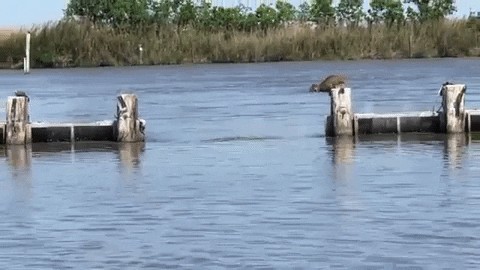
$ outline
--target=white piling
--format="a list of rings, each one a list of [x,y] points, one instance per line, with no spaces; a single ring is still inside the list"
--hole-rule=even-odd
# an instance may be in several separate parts
[[[27,74],[30,72],[30,32],[27,32],[26,37],[26,47],[25,51],[24,66],[24,73]]]
[[[31,143],[31,127],[29,113],[29,98],[24,96],[19,97],[17,96],[10,96],[7,101],[6,122],[6,144],[27,144]]]
[[[351,95],[351,88],[335,88],[330,91],[331,103],[331,110],[329,119],[327,119],[326,130],[327,136],[353,135],[353,117]]]
[[[142,44],[139,44],[138,48],[139,52],[139,64],[142,65],[143,63],[143,49]]]
[[[115,137],[118,142],[140,142],[145,140],[145,136],[144,132],[145,128],[145,121],[139,118],[138,107],[138,100],[135,94],[122,94],[117,97],[117,115],[115,131]]]
[[[463,84],[458,84],[454,85],[444,85],[441,90],[442,100],[442,106],[443,110],[440,116],[441,129],[448,133],[460,133],[465,131],[465,98],[466,86]]]

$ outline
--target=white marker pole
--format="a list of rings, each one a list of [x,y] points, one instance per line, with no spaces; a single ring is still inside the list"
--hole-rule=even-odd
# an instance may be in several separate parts
[[[27,32],[26,39],[26,46],[25,55],[26,55],[24,59],[24,73],[27,74],[30,72],[30,32]]]
[[[139,50],[139,64],[142,65],[143,65],[143,49],[142,44],[139,44],[138,48]]]

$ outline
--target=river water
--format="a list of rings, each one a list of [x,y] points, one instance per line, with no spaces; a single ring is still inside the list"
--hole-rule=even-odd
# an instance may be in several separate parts
[[[28,76],[19,71],[0,71],[1,117],[5,117],[4,100],[18,88],[30,94],[31,121],[68,122],[89,122],[114,119],[117,93],[131,90],[139,96],[140,116],[146,120],[147,141],[143,144],[35,144],[31,146],[0,148],[0,268],[5,269],[479,269],[480,262],[480,141],[473,136],[416,135],[386,136],[366,136],[353,139],[332,139],[324,137],[325,118],[329,111],[329,95],[308,93],[309,85],[332,73],[344,73],[349,77],[355,112],[392,112],[430,110],[439,105],[438,88],[446,80],[467,84],[466,107],[473,108],[480,105],[480,60],[474,59],[269,63],[265,64],[230,64],[48,70],[32,70]]]

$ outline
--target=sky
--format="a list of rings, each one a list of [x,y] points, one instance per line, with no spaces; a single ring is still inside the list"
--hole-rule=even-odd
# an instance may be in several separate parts
[[[42,24],[51,21],[55,21],[61,19],[63,15],[63,10],[66,8],[68,0],[0,0],[0,27],[29,27],[36,24]],[[456,17],[468,16],[470,8],[474,11],[480,11],[480,1],[476,0],[456,0],[458,11],[453,15]],[[226,6],[235,6],[240,0],[211,0],[215,4],[219,4],[223,3]],[[241,0],[243,4],[258,5],[262,0]],[[292,0],[291,3],[297,6],[303,0]],[[369,1],[365,1],[365,6],[367,9]],[[268,3],[273,0],[264,0]],[[336,3],[338,0],[334,0]]]

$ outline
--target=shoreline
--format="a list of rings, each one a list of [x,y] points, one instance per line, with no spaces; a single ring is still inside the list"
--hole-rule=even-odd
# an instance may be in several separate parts
[[[123,65],[93,65],[75,66],[53,67],[31,67],[31,69],[42,70],[54,70],[77,69],[111,68],[151,67],[174,66],[191,66],[214,65],[238,65],[261,64],[284,63],[294,63],[292,62],[301,63],[324,62],[356,62],[369,61],[373,62],[380,61],[411,61],[434,60],[460,59],[463,60],[480,60],[480,56],[449,56],[447,57],[414,57],[408,58],[404,57],[394,58],[373,58],[351,59],[323,59],[301,60],[292,60],[270,61],[244,62],[194,62],[196,63],[188,62],[179,63],[159,64],[145,64]],[[0,71],[6,71],[23,70],[23,64],[19,67],[13,68],[5,66],[5,63],[0,62]]]

